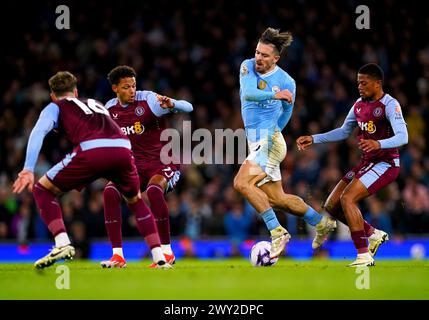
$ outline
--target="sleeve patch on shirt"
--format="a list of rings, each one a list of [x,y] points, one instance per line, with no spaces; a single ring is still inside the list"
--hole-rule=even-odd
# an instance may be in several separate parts
[[[243,64],[241,68],[241,72],[240,70],[241,75],[247,75],[249,72],[248,68],[246,64]]]
[[[398,104],[395,108],[395,118],[396,120],[400,120],[403,119],[401,108]]]

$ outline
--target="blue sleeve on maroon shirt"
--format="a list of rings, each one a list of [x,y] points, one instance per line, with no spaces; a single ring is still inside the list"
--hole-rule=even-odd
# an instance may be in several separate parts
[[[341,127],[322,134],[317,134],[313,135],[313,143],[322,143],[333,142],[343,140],[349,137],[353,130],[357,125],[356,118],[354,112],[354,107],[352,107],[349,112],[342,126]]]
[[[55,103],[51,103],[43,109],[36,124],[32,130],[29,139],[26,152],[26,157],[24,167],[24,169],[28,170],[33,172],[36,163],[43,143],[44,137],[54,128],[58,127],[59,107]]]
[[[387,139],[379,140],[378,141],[380,144],[381,149],[395,148],[404,145],[408,143],[408,135],[406,123],[403,117],[401,108],[398,101],[395,99],[390,100],[385,109],[386,117],[390,123],[394,133],[394,136]]]
[[[158,117],[160,117],[166,114],[170,113],[185,112],[190,113],[193,109],[192,104],[184,100],[179,100],[171,99],[174,104],[174,108],[162,108],[158,100],[155,92],[149,91],[136,91],[136,100],[146,100],[152,112]]]

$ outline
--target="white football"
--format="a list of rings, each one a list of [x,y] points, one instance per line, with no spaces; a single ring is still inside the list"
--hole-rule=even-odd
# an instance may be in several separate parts
[[[267,241],[260,241],[255,244],[250,250],[249,259],[252,265],[258,267],[263,266],[265,267],[274,265],[278,260],[278,258],[276,258],[270,259],[270,255],[271,243]]]

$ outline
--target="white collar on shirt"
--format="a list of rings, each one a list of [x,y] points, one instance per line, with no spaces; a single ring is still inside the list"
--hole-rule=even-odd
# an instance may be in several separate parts
[[[262,74],[258,72],[257,73],[261,78],[265,78],[273,74],[277,71],[278,71],[279,67],[276,65],[274,69],[271,71],[267,73],[263,74]]]

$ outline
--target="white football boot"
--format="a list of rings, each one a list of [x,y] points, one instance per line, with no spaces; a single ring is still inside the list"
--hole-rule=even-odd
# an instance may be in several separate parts
[[[291,237],[287,230],[280,226],[271,231],[271,240],[270,259],[271,259],[279,257],[283,252],[285,248],[285,246],[289,241]]]
[[[371,256],[374,257],[378,250],[380,246],[380,245],[389,240],[388,234],[385,232],[381,230],[375,229],[373,234],[369,237],[368,236],[369,245],[368,249]]]
[[[337,226],[337,224],[336,220],[330,217],[324,216],[323,216],[322,220],[315,226],[316,232],[315,238],[313,239],[312,246],[313,249],[318,249],[327,239],[330,232],[334,231]]]
[[[51,250],[49,254],[36,261],[34,264],[34,267],[40,269],[44,269],[42,268],[48,267],[55,263],[56,261],[64,259],[73,259],[73,258],[75,254],[75,249],[73,246],[69,245],[64,245],[66,246],[59,247],[55,247]]]
[[[348,265],[348,267],[370,266],[375,266],[375,262],[371,255],[367,252],[366,253],[358,254],[356,260]]]

